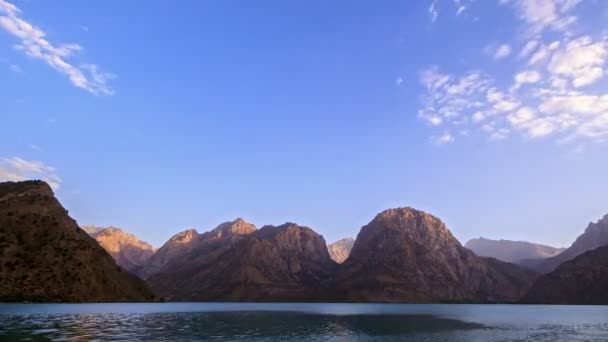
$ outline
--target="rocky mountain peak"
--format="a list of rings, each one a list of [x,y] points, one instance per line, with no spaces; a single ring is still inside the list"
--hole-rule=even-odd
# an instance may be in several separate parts
[[[333,280],[336,284],[336,296],[346,298],[350,301],[410,302],[463,301],[513,301],[519,298],[531,283],[534,274],[513,265],[479,257],[462,246],[439,218],[409,207],[386,210],[377,215],[370,223],[363,227],[358,235],[350,255],[338,270]]]
[[[189,243],[198,237],[199,235],[198,231],[195,229],[188,229],[186,230],[176,234],[169,239],[169,242],[176,243],[180,243],[185,244]]]
[[[328,245],[328,249],[330,256],[335,262],[339,263],[343,263],[349,256],[355,241],[353,238],[344,238]]]
[[[46,182],[38,180],[29,180],[31,181],[13,182],[6,182],[2,183],[2,187],[0,189],[0,201],[8,200],[17,197],[23,197],[27,196],[50,199],[50,197],[54,197],[54,194],[51,188]]]
[[[243,218],[238,218],[231,222],[225,222],[217,226],[212,232],[215,236],[214,237],[218,238],[227,236],[243,234],[250,234],[258,229],[254,225],[247,222]]]
[[[418,210],[408,207],[403,208],[389,209],[379,214],[367,225],[362,228],[353,247],[353,253],[358,249],[364,246],[359,247],[359,241],[367,241],[366,246],[376,246],[384,249],[395,250],[402,249],[404,240],[419,245],[423,245],[435,250],[441,248],[452,248],[461,246],[457,239],[453,236],[444,223],[438,218],[423,211]]]
[[[114,259],[120,266],[132,273],[139,275],[141,269],[146,261],[154,254],[155,250],[153,246],[120,228],[111,226],[107,227],[96,227],[88,224],[83,230],[87,231]]]

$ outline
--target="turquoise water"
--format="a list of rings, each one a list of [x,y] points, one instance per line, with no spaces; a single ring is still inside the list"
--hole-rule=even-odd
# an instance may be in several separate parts
[[[150,303],[146,304],[0,304],[0,340],[58,341],[75,340],[125,341],[142,340],[167,340],[180,341],[196,340],[299,341],[439,341],[608,341],[608,306],[478,305],[355,304],[249,303]]]

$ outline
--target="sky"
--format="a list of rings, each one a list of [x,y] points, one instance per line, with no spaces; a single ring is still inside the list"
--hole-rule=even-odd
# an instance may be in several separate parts
[[[315,229],[329,242],[355,234],[378,213],[388,208],[410,206],[440,217],[462,243],[479,236],[537,242],[568,247],[589,223],[608,213],[606,172],[608,164],[608,1],[559,0],[279,1],[85,1],[0,0],[0,180],[45,179],[77,223],[121,227],[158,247],[174,234],[191,227],[203,232],[239,216],[259,226],[295,222]]]

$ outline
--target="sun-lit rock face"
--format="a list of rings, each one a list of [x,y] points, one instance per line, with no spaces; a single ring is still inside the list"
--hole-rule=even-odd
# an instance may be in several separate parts
[[[344,238],[328,245],[328,249],[330,256],[335,262],[339,263],[343,263],[349,256],[355,241],[353,238]]]
[[[534,273],[513,265],[493,259],[481,258],[462,246],[451,233],[442,221],[432,215],[410,208],[388,209],[379,214],[367,225],[361,229],[348,259],[342,264],[334,278],[334,289],[337,300],[392,302],[476,302],[517,301],[530,285],[534,277]]]
[[[115,260],[121,267],[134,274],[139,275],[144,264],[154,253],[154,248],[146,242],[142,241],[133,235],[119,228],[113,227],[106,227],[84,226],[88,229],[83,229],[89,233]]]
[[[151,301],[156,300],[143,281],[120,268],[108,253],[70,218],[67,212],[56,199],[51,189],[46,183],[38,181],[0,183],[0,301],[83,302]]]
[[[175,235],[170,239],[149,258],[142,269],[140,273],[142,277],[147,278],[156,273],[160,272],[173,263],[179,263],[183,262],[187,255],[193,251],[202,241],[212,240],[239,235],[248,234],[253,232],[257,229],[254,225],[247,222],[240,217],[235,220],[230,222],[224,222],[211,231],[200,234],[194,229],[189,229]]]

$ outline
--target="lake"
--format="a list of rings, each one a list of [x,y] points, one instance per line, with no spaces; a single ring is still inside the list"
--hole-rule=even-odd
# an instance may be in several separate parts
[[[44,341],[87,340],[115,341],[120,340],[188,340],[309,341],[402,341],[587,341],[608,341],[608,306],[483,305],[429,304],[388,304],[218,303],[140,303],[134,304],[0,304],[0,340]]]

